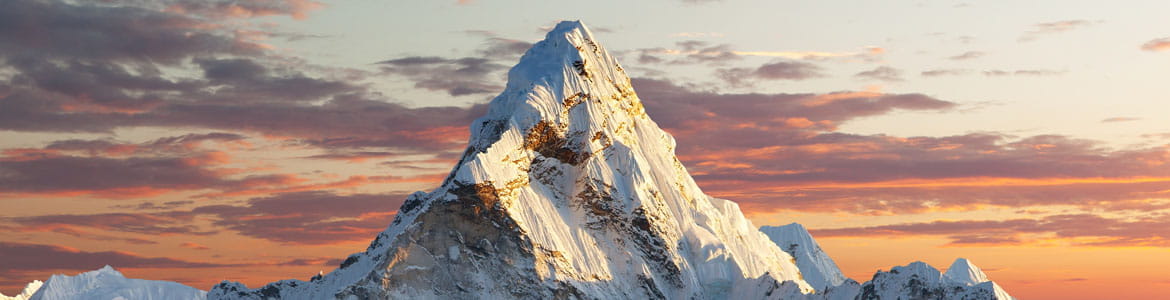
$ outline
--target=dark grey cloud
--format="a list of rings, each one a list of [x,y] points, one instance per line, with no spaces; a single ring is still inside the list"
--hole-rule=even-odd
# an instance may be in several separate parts
[[[128,268],[208,268],[238,266],[236,265],[196,262],[164,257],[147,257],[128,252],[112,251],[90,252],[54,245],[0,242],[0,272],[7,274],[39,270],[65,270],[86,271],[98,269],[106,265]]]
[[[1170,222],[1160,216],[1138,217],[1107,217],[1094,214],[1065,214],[1032,219],[939,221],[860,227],[813,230],[812,234],[819,237],[878,236],[912,236],[916,235],[945,236],[951,238],[951,245],[978,244],[1020,244],[1030,242],[1029,238],[1080,238],[1089,240],[1076,240],[1071,243],[1086,246],[1102,246],[1106,247],[1137,246],[1170,247]]]
[[[363,194],[341,195],[325,192],[308,192],[288,193],[250,199],[244,206],[224,205],[204,206],[193,209],[192,213],[214,217],[216,226],[236,231],[243,235],[287,244],[325,244],[364,241],[389,225],[395,212],[401,205],[407,196],[406,194]]]
[[[970,60],[982,57],[986,55],[987,53],[979,51],[969,51],[958,55],[948,57],[948,59],[953,60]]]
[[[887,94],[864,92],[847,92],[824,94],[727,94],[682,87],[667,81],[635,78],[634,83],[649,114],[679,141],[678,155],[705,191],[734,199],[748,210],[757,212],[784,209],[808,211],[840,211],[859,213],[919,212],[939,207],[966,208],[981,205],[1016,207],[1059,204],[1093,206],[1116,210],[1150,210],[1158,207],[1139,205],[1152,194],[1170,188],[1170,181],[1128,182],[1126,178],[1157,178],[1170,176],[1170,170],[1158,166],[1169,162],[1164,146],[1120,150],[1105,148],[1101,143],[1055,135],[1019,137],[995,133],[978,133],[938,137],[900,137],[835,133],[836,126],[861,117],[885,114],[900,110],[943,111],[958,108],[958,104],[919,94]],[[955,182],[951,185],[932,186],[869,184],[905,181],[941,181]],[[1020,181],[996,187],[978,183],[980,178],[1014,179]]]
[[[202,134],[187,134],[178,136],[164,137],[142,143],[133,143],[118,141],[111,138],[91,140],[74,139],[54,141],[45,146],[44,150],[50,150],[70,152],[91,156],[127,156],[137,154],[191,154],[201,143],[209,141],[220,142],[232,142],[245,140],[247,137],[239,134],[222,132],[213,132]]]
[[[193,215],[188,213],[174,212],[161,212],[159,213],[115,213],[93,214],[67,214],[4,218],[0,220],[13,224],[15,230],[24,232],[35,231],[55,231],[60,228],[66,228],[66,230],[91,229],[151,235],[155,236],[166,235],[210,235],[216,233],[215,231],[205,231],[191,224],[193,220]]]
[[[1065,73],[1065,71],[1048,70],[1028,69],[1024,69],[1020,70],[987,70],[983,71],[983,75],[991,77],[1006,76],[1052,76],[1059,75]]]
[[[874,80],[893,82],[904,81],[901,70],[887,66],[881,66],[874,69],[860,72],[854,75],[856,77]]]
[[[932,70],[922,71],[919,75],[926,77],[954,76],[961,75],[965,75],[970,74],[974,72],[973,70],[965,69],[934,69]]]
[[[506,69],[506,66],[494,62],[486,58],[468,57],[453,59],[430,56],[415,56],[394,59],[378,62],[383,72],[407,77],[416,83],[414,87],[434,91],[444,91],[453,96],[494,93],[502,92],[503,86],[497,82],[496,78],[489,77],[490,74]]]
[[[744,57],[735,53],[734,49],[728,44],[712,44],[705,41],[693,40],[677,41],[674,49],[669,49],[661,47],[636,49],[622,54],[631,55],[641,64],[672,64],[677,65],[704,64],[712,66],[722,66],[734,61],[740,60]]]
[[[167,9],[174,10],[180,13],[193,14],[211,18],[245,18],[274,15],[286,15],[298,19],[305,19],[310,11],[322,7],[321,3],[310,0],[168,0]]]
[[[185,58],[197,55],[232,54],[258,54],[261,50],[260,45],[236,39],[228,35],[203,29],[210,25],[198,19],[132,6],[110,6],[70,3],[62,1],[11,0],[0,3],[0,52],[9,57],[50,58],[81,58],[108,61],[144,61],[172,64],[181,62]]]
[[[111,192],[121,189],[145,188],[167,190],[198,189],[225,184],[225,180],[216,173],[196,164],[200,158],[154,158],[134,157],[121,159],[98,157],[81,157],[63,156],[34,160],[0,161],[0,192],[13,193],[64,193],[87,192]],[[128,190],[125,194],[134,194]]]
[[[478,52],[485,58],[489,58],[507,60],[513,60],[517,58],[532,46],[531,42],[502,37],[494,32],[482,30],[469,30],[465,33],[475,36],[479,36],[485,38]],[[595,27],[593,30],[597,30]]]
[[[209,81],[207,88],[201,90],[203,95],[211,101],[240,103],[245,102],[317,101],[325,99],[330,96],[340,94],[360,91],[361,88],[339,81],[308,77],[301,73],[287,70],[279,74],[250,59],[236,58],[232,59],[197,59],[193,61],[203,69],[205,78]]]
[[[1136,121],[1141,120],[1141,118],[1131,117],[1112,117],[1101,120],[1102,123],[1108,123],[1127,122]]]
[[[717,70],[717,76],[733,86],[751,86],[755,80],[802,80],[814,78],[823,77],[822,68],[812,63],[795,61],[779,61],[765,64],[753,69],[747,68],[739,68],[721,69]]]

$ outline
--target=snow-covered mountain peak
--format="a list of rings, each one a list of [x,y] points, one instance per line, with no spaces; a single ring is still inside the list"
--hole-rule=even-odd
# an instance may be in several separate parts
[[[890,273],[899,274],[900,276],[911,277],[916,277],[929,283],[937,283],[941,278],[941,273],[936,269],[924,262],[916,261],[904,266],[898,266],[891,269]]]
[[[764,226],[759,229],[765,234],[783,250],[794,257],[804,279],[811,285],[819,291],[826,290],[830,287],[841,285],[848,280],[828,254],[824,252],[804,226],[798,223],[793,223],[777,227]]]
[[[990,281],[985,273],[978,267],[965,258],[957,258],[947,270],[943,276],[943,279],[955,283],[971,286],[984,282]]]
[[[468,149],[437,190],[408,196],[393,222],[364,252],[352,255],[337,270],[309,281],[286,280],[253,290],[236,283],[225,282],[212,289],[210,298],[254,298],[283,297],[287,299],[420,297],[459,298],[749,298],[790,297],[814,291],[802,278],[790,255],[781,250],[747,220],[734,202],[706,196],[674,154],[675,140],[649,118],[622,68],[580,21],[560,22],[543,40],[534,44],[511,70],[505,90],[490,102],[488,114],[473,122]]]
[[[198,300],[206,298],[206,293],[200,290],[174,282],[136,279],[126,278],[122,273],[107,265],[100,269],[83,273],[73,276],[57,274],[50,277],[29,299],[35,300],[64,299],[172,299],[181,300],[185,299]]]
[[[945,277],[936,269],[923,262],[915,262],[905,266],[893,267],[889,272],[877,271],[871,280],[863,284],[857,299],[989,299],[1010,300],[1014,299],[1004,289],[994,282],[986,281],[986,276],[982,277],[984,281],[969,285],[966,281],[955,281],[949,277]],[[964,259],[960,259],[955,262],[961,266],[957,268],[953,266],[951,270],[977,270],[970,262]]]

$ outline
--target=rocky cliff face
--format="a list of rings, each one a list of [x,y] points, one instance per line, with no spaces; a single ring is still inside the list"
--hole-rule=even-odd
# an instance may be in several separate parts
[[[792,256],[780,249],[750,223],[734,203],[704,195],[674,154],[675,141],[648,117],[622,68],[580,22],[562,22],[531,48],[510,72],[506,89],[491,102],[488,114],[471,124],[472,136],[465,154],[440,187],[429,193],[417,192],[404,203],[392,225],[376,237],[366,251],[349,256],[337,271],[305,281],[284,279],[253,290],[237,283],[223,282],[208,293],[210,298],[356,299],[421,297],[426,298],[742,298],[801,298],[814,291],[802,278]]]

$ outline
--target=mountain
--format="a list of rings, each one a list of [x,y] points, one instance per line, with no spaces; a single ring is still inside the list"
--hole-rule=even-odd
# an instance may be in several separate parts
[[[759,229],[784,251],[793,257],[804,279],[820,294],[826,295],[828,299],[853,299],[860,287],[858,282],[846,277],[827,253],[822,250],[820,246],[802,224],[792,223],[787,225],[777,227],[769,226],[764,226]]]
[[[794,257],[804,279],[818,291],[817,295],[829,300],[932,299],[990,300],[994,299],[1007,300],[1015,299],[998,285],[990,281],[985,273],[967,259],[958,258],[943,275],[936,269],[923,262],[915,262],[905,266],[894,267],[890,272],[878,271],[871,281],[861,284],[845,277],[835,263],[801,224],[794,223],[778,227],[764,226],[759,229],[785,251]]]
[[[184,300],[188,299],[193,300],[205,299],[206,293],[200,290],[174,282],[133,279],[128,278],[108,265],[98,270],[82,273],[75,276],[53,275],[37,290],[27,299],[36,300],[83,299],[124,299],[147,300],[153,299]],[[16,299],[21,299],[19,294]]]
[[[13,296],[7,296],[0,293],[0,300],[25,300],[30,298],[34,293],[40,289],[44,282],[38,280],[34,280],[26,285],[22,292]]]
[[[898,299],[984,299],[1015,300],[994,282],[988,280],[986,275],[978,268],[965,259],[960,258],[947,270],[946,275],[941,274],[938,270],[922,262],[914,262],[906,266],[893,267],[889,272],[877,271],[872,279],[861,286],[861,291],[856,299],[863,300]]]
[[[980,268],[976,266],[965,258],[957,258],[943,275],[943,279],[949,282],[956,283],[968,286],[990,281]]]
[[[760,231],[766,235],[783,250],[795,258],[796,264],[801,271],[804,279],[812,286],[818,290],[823,290],[829,287],[840,285],[849,280],[841,271],[829,255],[822,250],[820,246],[803,226],[797,223],[777,227],[767,226],[760,227]]]
[[[414,193],[404,202],[391,226],[377,236],[365,251],[351,255],[334,272],[308,280],[282,280],[252,290],[239,283],[222,281],[207,294],[212,299],[265,299],[481,298],[726,299],[802,298],[814,289],[802,279],[793,257],[779,248],[749,222],[734,202],[705,196],[674,154],[675,140],[648,117],[624,70],[582,23],[562,22],[524,54],[517,65],[509,71],[506,89],[490,102],[488,114],[471,123],[470,143],[460,160],[437,190]]]

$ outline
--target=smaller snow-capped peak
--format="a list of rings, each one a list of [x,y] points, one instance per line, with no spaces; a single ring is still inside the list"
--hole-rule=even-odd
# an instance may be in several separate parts
[[[782,249],[793,257],[804,279],[818,291],[823,291],[830,287],[841,285],[848,280],[828,254],[824,252],[805,227],[797,223],[792,223],[787,225],[777,227],[769,226],[764,226],[759,229]]]
[[[916,261],[904,266],[899,266],[892,268],[891,273],[898,274],[907,277],[917,277],[923,280],[930,284],[934,284],[939,282],[941,278],[941,275],[939,271],[926,263],[921,261]]]
[[[44,282],[38,280],[34,280],[26,285],[26,286],[21,293],[11,296],[7,296],[0,293],[0,300],[23,300],[30,299],[34,293],[40,289]]]
[[[985,273],[978,267],[965,258],[957,258],[947,270],[943,276],[943,279],[953,283],[971,286],[984,282],[990,281]]]
[[[28,299],[36,300],[59,299],[179,299],[201,300],[206,298],[206,292],[175,282],[125,278],[122,273],[107,265],[100,269],[83,273],[73,276],[58,274],[52,276],[34,293]]]
[[[980,299],[1015,300],[1002,287],[991,281],[976,267],[968,261],[960,258],[955,263],[948,271],[946,276],[942,275],[938,270],[922,262],[914,262],[908,265],[895,267],[888,272],[878,271],[871,280],[863,284],[857,299]]]

